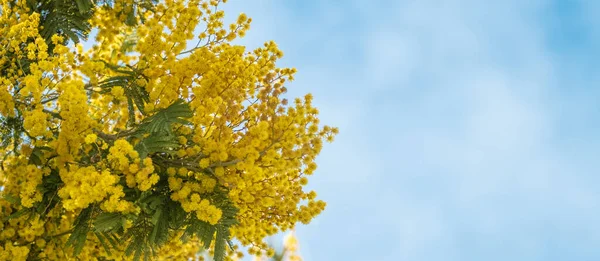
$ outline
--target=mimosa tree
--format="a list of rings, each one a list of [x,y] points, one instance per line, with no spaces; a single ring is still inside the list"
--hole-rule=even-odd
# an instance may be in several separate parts
[[[252,20],[242,13],[233,24],[225,25],[216,0],[0,0],[0,260],[118,260],[198,258],[198,251],[209,251],[217,261],[241,254],[237,245],[249,247],[250,254],[274,253],[263,240],[268,236],[293,228],[298,222],[307,223],[324,209],[326,203],[316,199],[316,193],[302,188],[316,168],[314,161],[325,141],[332,141],[337,129],[320,124],[310,94],[290,101],[284,98],[287,82],[293,80],[294,68],[279,68],[275,62],[284,55],[273,41],[253,51],[234,44],[236,38],[243,37]],[[91,48],[84,49],[80,42],[93,32],[95,39]]]

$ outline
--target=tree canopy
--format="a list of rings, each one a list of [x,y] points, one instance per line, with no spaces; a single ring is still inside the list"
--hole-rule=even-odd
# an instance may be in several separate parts
[[[217,7],[225,0],[0,0],[0,260],[140,260],[199,258],[198,253],[205,250],[217,261],[241,256],[240,246],[248,247],[250,255],[274,254],[265,241],[266,237],[292,228],[298,223],[308,223],[325,208],[325,203],[304,188],[316,168],[315,160],[325,141],[332,141],[337,129],[320,123],[310,93],[301,98],[286,99],[287,83],[293,79],[295,68],[281,68],[275,63],[284,55],[272,41],[252,51],[234,43],[236,38],[244,37],[252,19],[241,13],[233,24],[224,25],[224,12]],[[93,46],[85,49],[81,43],[90,35],[94,36]]]

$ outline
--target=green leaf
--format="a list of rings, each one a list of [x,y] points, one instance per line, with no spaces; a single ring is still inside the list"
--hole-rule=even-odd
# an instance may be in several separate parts
[[[49,175],[43,177],[42,182],[38,187],[39,191],[43,194],[42,200],[34,205],[36,211],[40,216],[41,218],[45,218],[48,213],[62,200],[57,194],[59,189],[63,183],[57,170],[53,169]]]
[[[139,241],[134,239],[135,240],[132,240],[128,246],[125,251],[125,255],[128,256],[135,252],[134,260],[139,260],[139,255],[137,254],[142,252],[141,251],[142,246]]]
[[[104,237],[101,233],[98,232],[94,232],[95,236],[97,237],[101,244],[104,249],[109,256],[112,255],[111,250],[110,252],[110,248],[106,243],[106,241]]]
[[[193,113],[190,108],[188,103],[180,99],[176,101],[168,107],[161,110],[157,112],[153,115],[144,119],[138,128],[148,133],[159,133],[168,135],[172,137],[172,124],[178,123],[185,125],[191,124],[187,119],[192,117]]]
[[[100,234],[106,238],[113,248],[117,248],[119,246],[118,241],[119,243],[119,239],[113,233],[107,232],[101,232]]]
[[[144,134],[150,134],[150,136],[142,139],[135,147],[142,159],[149,154],[158,152],[167,153],[172,153],[181,146],[175,139],[172,129],[174,123],[185,124],[192,124],[186,119],[194,116],[188,104],[182,100],[178,100],[168,107],[161,110],[143,120],[139,126],[137,132],[137,137],[143,137]],[[130,99],[129,102],[131,107],[132,107]]]
[[[152,217],[151,222],[156,225],[157,224],[160,222],[163,217],[163,210],[159,208],[160,209],[157,209]]]
[[[39,166],[43,164],[42,162],[43,156],[43,151],[51,151],[52,149],[48,147],[44,146],[40,147],[36,146],[37,147],[34,147],[31,153],[29,161],[29,164],[34,164]]]
[[[182,240],[186,240],[190,237],[197,236],[203,244],[204,249],[208,249],[210,246],[217,227],[213,226],[206,222],[198,220],[194,217],[189,220],[186,228],[182,237]]]
[[[168,223],[171,229],[178,230],[184,225],[185,220],[188,215],[188,213],[183,210],[183,209],[178,202],[172,201],[169,197],[169,199],[166,203],[167,211],[169,214],[169,221]]]
[[[3,221],[7,221],[11,219],[17,218],[29,213],[31,213],[30,209],[24,208],[17,211],[18,212],[13,213],[10,215],[6,217],[4,217]]]
[[[128,125],[132,125],[135,124],[135,111],[133,103],[132,98],[128,96],[127,98],[129,114]]]
[[[170,153],[177,149],[181,145],[175,141],[173,137],[165,136],[161,136],[153,135],[155,136],[150,136],[140,141],[134,148],[139,154],[140,158],[145,158],[149,154],[159,152]]]
[[[140,258],[143,252],[144,248],[143,246],[140,246],[135,249],[135,251],[134,258],[132,258],[136,261],[140,260]]]
[[[166,218],[166,214],[161,207],[155,213],[152,218],[152,222],[154,226],[150,235],[149,240],[153,245],[159,246],[167,242],[169,234],[168,233],[168,219]]]
[[[67,39],[77,43],[82,39],[86,39],[91,29],[89,21],[93,14],[92,3],[88,0],[54,0],[52,1],[29,1],[29,7],[34,11],[41,14],[40,25],[41,26],[40,35],[46,39],[46,42],[51,43],[50,38],[56,34],[67,37]],[[53,44],[48,45],[53,46]]]
[[[147,227],[144,225],[136,227],[130,228],[128,232],[124,237],[125,241],[130,240],[129,244],[125,250],[125,256],[130,256],[134,253],[133,260],[139,260],[142,254],[147,250],[148,246],[146,243],[148,235],[147,232]]]
[[[160,206],[163,206],[168,197],[164,195],[150,195],[150,196],[145,198],[142,202],[147,203],[148,207],[152,210],[158,210]]]
[[[121,46],[120,51],[123,53],[127,53],[133,51],[135,46],[136,46],[138,41],[138,37],[134,28],[134,32],[130,34],[126,35],[126,37]]]
[[[127,75],[121,75],[119,76],[114,76],[110,77],[107,79],[100,82],[99,82],[98,86],[103,89],[100,93],[108,93],[113,88],[111,87],[120,86],[125,88],[128,86],[129,82],[133,80],[133,76]]]
[[[4,194],[3,197],[3,199],[15,205],[20,204],[20,198],[11,194]]]
[[[74,249],[73,255],[76,256],[81,252],[85,244],[87,238],[87,234],[90,229],[90,221],[94,206],[90,206],[82,210],[74,222],[74,226],[73,231],[70,236],[65,245],[68,247],[72,246]]]
[[[77,6],[79,10],[80,14],[84,14],[90,10],[93,4],[90,0],[75,0]]]
[[[149,102],[149,98],[148,94],[145,89],[135,84],[131,84],[127,90],[125,92],[128,97],[131,97],[134,102],[136,106],[142,114],[146,115],[145,108],[145,102]]]
[[[222,225],[218,225],[217,228],[215,241],[214,254],[214,258],[213,256],[214,261],[222,261],[225,259],[226,253],[226,243],[229,239],[229,233],[228,228]]]
[[[134,11],[133,10],[129,12],[128,12],[126,17],[125,24],[129,26],[134,26],[138,23],[137,22]]]
[[[112,213],[104,212],[96,217],[94,223],[94,228],[96,231],[103,232],[114,230],[116,228],[121,226],[122,224],[122,215],[118,213]]]
[[[221,207],[222,213],[222,217],[220,221],[220,224],[230,227],[239,223],[236,218],[237,213],[239,210],[229,202],[227,203],[229,204]]]

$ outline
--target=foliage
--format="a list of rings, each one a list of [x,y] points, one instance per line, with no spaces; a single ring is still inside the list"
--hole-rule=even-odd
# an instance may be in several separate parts
[[[224,26],[224,13],[216,8],[221,1],[187,0],[0,0],[0,167],[0,260],[63,260],[75,257],[80,260],[198,259],[200,251],[207,251],[218,261],[241,256],[238,245],[249,246],[251,254],[273,253],[264,240],[267,236],[293,228],[297,222],[307,223],[324,209],[325,203],[317,199],[314,191],[304,191],[308,178],[316,169],[315,158],[322,148],[323,140],[332,141],[338,129],[320,125],[310,94],[289,104],[284,97],[286,82],[293,80],[294,68],[278,68],[275,63],[283,54],[272,41],[250,52],[232,41],[244,36],[252,20],[242,13],[234,24]],[[85,50],[81,44],[94,30],[94,46]]]

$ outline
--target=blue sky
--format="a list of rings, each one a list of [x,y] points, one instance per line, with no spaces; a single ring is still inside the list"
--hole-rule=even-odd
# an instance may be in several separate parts
[[[280,65],[298,67],[296,81],[289,85],[290,95],[299,96],[311,91],[321,112],[322,122],[339,127],[341,132],[334,143],[326,145],[318,160],[319,168],[308,184],[329,204],[326,211],[307,226],[297,227],[302,256],[308,261],[352,260],[360,261],[497,260],[600,260],[600,160],[600,95],[598,70],[600,53],[600,2],[591,0],[571,1],[398,0],[394,1],[231,0],[223,7],[231,18],[243,11],[253,18],[252,29],[240,43],[255,47],[268,40],[275,40],[286,55]]]

